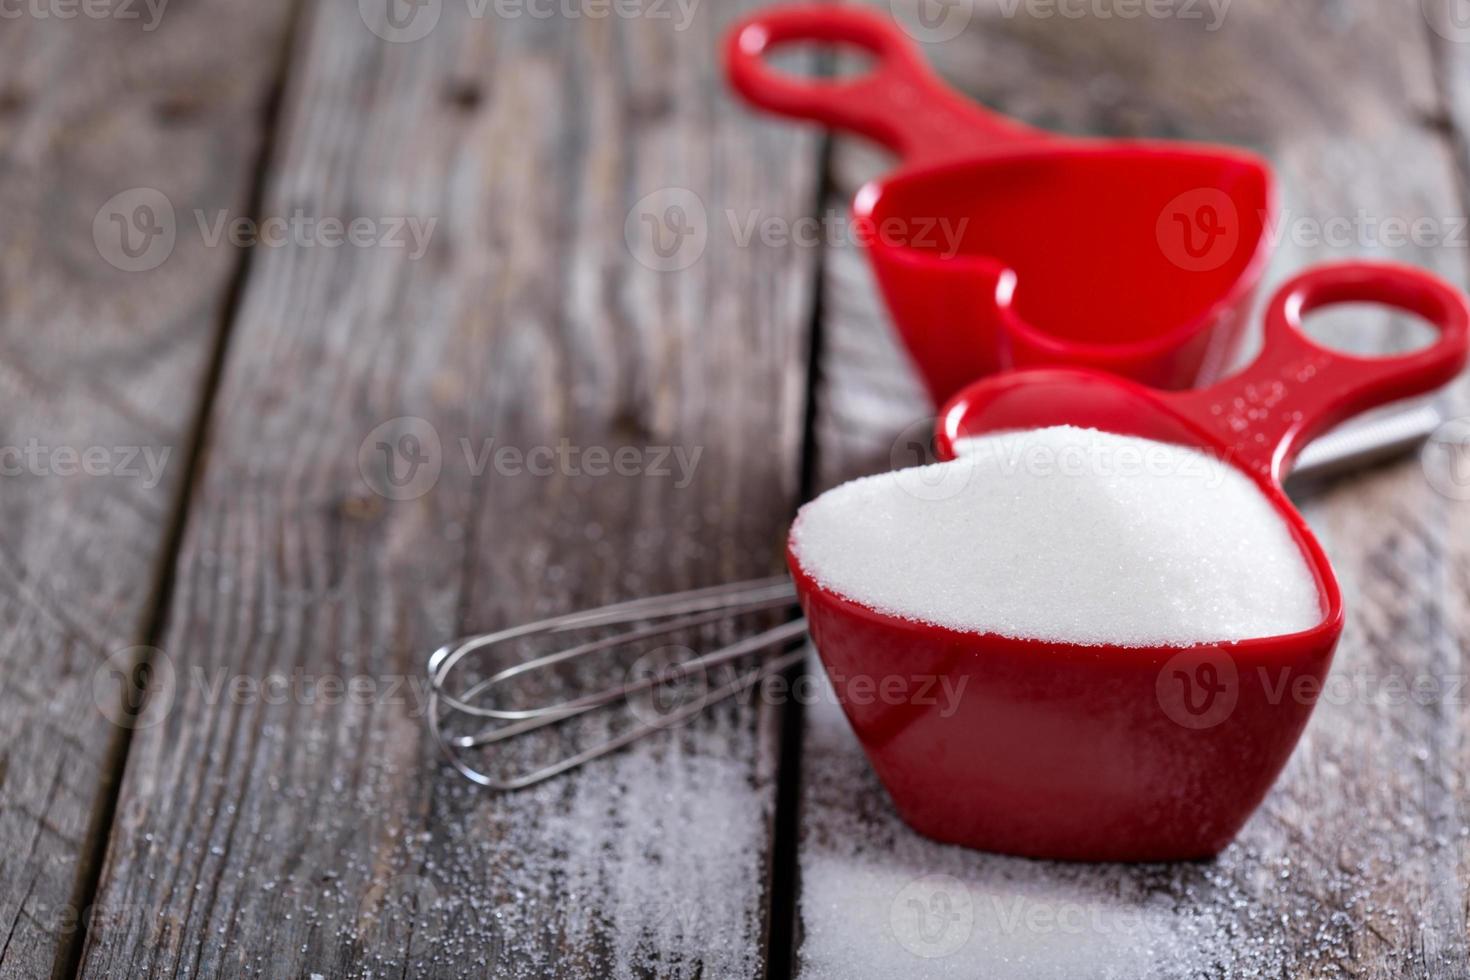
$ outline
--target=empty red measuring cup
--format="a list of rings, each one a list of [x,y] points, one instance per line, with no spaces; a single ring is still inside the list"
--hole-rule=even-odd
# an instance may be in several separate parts
[[[867,250],[896,327],[938,405],[967,383],[1002,368],[1048,364],[1103,368],[1161,388],[1183,388],[1220,377],[1238,346],[1255,287],[1267,258],[1276,205],[1271,174],[1263,159],[1239,150],[1180,142],[1074,139],[1041,132],[990,112],[943,86],[900,30],[876,14],[839,6],[770,8],[735,26],[727,38],[726,62],[729,81],[751,104],[860,133],[898,152],[902,164],[895,174],[862,187],[852,206],[853,232]],[[877,60],[868,73],[853,79],[801,79],[778,72],[763,61],[770,49],[792,42],[834,42],[859,47]]]
[[[1432,276],[1404,267],[1356,262],[1313,269],[1284,285],[1267,306],[1262,354],[1240,374],[1203,390],[1164,393],[1099,371],[1060,368],[1021,370],[972,383],[943,409],[936,438],[941,456],[951,459],[962,436],[1070,424],[1194,447],[1227,461],[1253,478],[1297,540],[1319,587],[1322,619],[1314,628],[1289,635],[1179,647],[1126,648],[1055,643],[946,629],[879,613],[818,585],[788,547],[788,558],[812,637],[857,735],[901,815],[916,829],[941,840],[1004,853],[1080,860],[1167,860],[1212,855],[1227,845],[1266,794],[1306,725],[1343,625],[1341,592],[1322,549],[1279,485],[1297,449],[1319,431],[1369,407],[1435,389],[1457,374],[1467,359],[1467,307],[1462,295]],[[1363,359],[1323,348],[1300,333],[1300,316],[1316,307],[1348,301],[1378,302],[1414,312],[1440,331],[1433,347],[1399,356]],[[871,689],[893,675],[942,677],[962,696],[942,709],[930,698],[889,704],[848,696],[858,680]]]

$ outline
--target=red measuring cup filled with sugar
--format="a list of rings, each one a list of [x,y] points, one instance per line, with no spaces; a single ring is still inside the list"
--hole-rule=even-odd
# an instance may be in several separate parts
[[[972,383],[943,408],[936,436],[942,464],[848,483],[806,505],[793,526],[787,557],[813,640],[863,748],[906,822],[934,838],[988,850],[1047,858],[1091,860],[1167,860],[1210,856],[1229,844],[1274,782],[1309,719],[1343,626],[1342,595],[1322,548],[1279,484],[1298,448],[1326,428],[1380,404],[1430,391],[1454,377],[1466,363],[1468,308],[1459,292],[1428,274],[1392,264],[1350,263],[1312,269],[1285,284],[1267,305],[1263,351],[1243,372],[1205,389],[1167,393],[1098,371],[1054,367],[1010,372]],[[1301,316],[1327,304],[1370,301],[1414,313],[1438,329],[1433,346],[1397,356],[1365,358],[1326,349],[1301,333]],[[1166,468],[1148,477],[1120,479],[1111,456],[1078,454],[1079,469],[1036,470],[1022,443],[1014,458],[1002,455],[1007,439],[1119,448],[1159,447]],[[973,536],[957,530],[956,499],[993,515]],[[1070,578],[1092,583],[1063,602],[1053,580]],[[1213,460],[1219,471],[1169,472],[1181,460]],[[1275,632],[1251,619],[1252,602],[1280,620]],[[975,583],[1015,592],[1010,603],[992,601]],[[1122,547],[1099,546],[1099,528],[1116,527]]]
[[[1184,388],[1216,379],[1227,369],[1242,337],[1254,291],[1267,258],[1276,205],[1271,172],[1263,159],[1237,149],[1179,142],[1069,138],[1042,132],[986,110],[943,85],[900,29],[876,14],[837,5],[770,8],[733,27],[726,40],[726,68],[730,84],[753,105],[861,134],[895,150],[902,162],[896,173],[862,187],[851,206],[854,236],[866,249],[898,331],[937,405],[977,378],[1011,366],[1064,365],[1105,369],[1160,388]],[[854,79],[799,79],[770,68],[764,56],[782,44],[821,42],[852,45],[875,57],[870,72]]]

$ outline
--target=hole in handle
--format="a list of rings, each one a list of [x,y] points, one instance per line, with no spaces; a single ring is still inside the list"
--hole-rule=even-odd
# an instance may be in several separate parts
[[[1470,306],[1458,288],[1426,271],[1396,263],[1353,261],[1310,268],[1280,287],[1267,306],[1264,328],[1266,362],[1294,357],[1303,343],[1316,352],[1316,356],[1331,359],[1333,372],[1352,374],[1355,387],[1381,388],[1384,384],[1395,389],[1436,387],[1455,375],[1464,364],[1470,328]],[[1377,352],[1369,356],[1341,354],[1306,337],[1301,327],[1313,312],[1351,304],[1388,307],[1395,317],[1419,316],[1438,331],[1433,343],[1399,353]],[[1418,392],[1407,391],[1399,397]]]
[[[851,84],[865,80],[876,73],[879,59],[875,52],[851,42],[793,40],[786,42],[776,42],[762,55],[762,60],[769,71],[790,84],[830,85]]]
[[[1362,357],[1389,357],[1427,349],[1436,342],[1438,331],[1427,319],[1412,312],[1384,303],[1368,301],[1345,301],[1323,305],[1303,315],[1301,330],[1315,342],[1335,352]]]

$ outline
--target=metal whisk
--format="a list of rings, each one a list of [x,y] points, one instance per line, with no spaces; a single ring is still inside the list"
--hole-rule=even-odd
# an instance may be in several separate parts
[[[526,788],[627,745],[648,734],[676,724],[799,662],[806,653],[803,648],[763,660],[760,664],[656,719],[634,725],[614,736],[545,766],[506,779],[492,775],[468,763],[465,752],[505,741],[616,704],[659,685],[677,681],[756,654],[801,644],[805,637],[805,619],[795,619],[648,675],[558,703],[531,708],[497,708],[484,703],[492,692],[513,679],[603,651],[709,625],[731,617],[766,610],[796,610],[794,589],[788,577],[779,576],[632,600],[463,639],[441,647],[428,660],[430,681],[429,720],[431,731],[455,768],[475,783],[500,791]],[[626,624],[640,624],[622,632],[588,641],[513,664],[475,681],[462,692],[449,693],[446,683],[467,658],[487,656],[507,645],[553,635]],[[500,722],[468,735],[449,734],[443,725],[455,714]]]
[[[795,618],[656,672],[551,704],[526,708],[497,707],[488,700],[509,682],[596,654],[762,611],[797,611],[794,588],[785,575],[632,600],[546,619],[492,633],[468,636],[441,647],[429,658],[429,727],[453,767],[475,783],[503,792],[528,787],[628,745],[649,734],[673,726],[795,664],[804,658],[805,619]],[[662,684],[679,681],[757,654],[765,655],[759,664],[674,709],[553,762],[513,776],[499,777],[470,764],[466,754],[618,704]],[[1431,405],[1420,406],[1374,415],[1325,435],[1305,448],[1292,471],[1293,480],[1333,474],[1412,449],[1424,440],[1443,419]],[[588,630],[632,624],[631,628],[520,661],[473,680],[462,691],[452,692],[448,684],[456,672],[517,644]],[[445,725],[458,717],[488,720],[491,724],[469,734],[452,734]]]

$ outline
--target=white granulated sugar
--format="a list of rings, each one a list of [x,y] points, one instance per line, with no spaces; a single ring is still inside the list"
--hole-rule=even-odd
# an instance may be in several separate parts
[[[825,587],[883,613],[957,629],[1060,642],[1130,646],[1179,645],[1277,635],[1313,628],[1323,616],[1315,579],[1289,528],[1252,480],[1228,463],[1189,448],[1068,425],[964,440],[954,461],[858,479],[829,491],[803,507],[793,528],[794,551],[803,569]]]
[[[1178,958],[1175,915],[1161,903],[1125,903],[1089,893],[1085,887],[1044,882],[1042,874],[999,858],[962,871],[963,877],[944,871],[921,872],[875,855],[864,861],[814,856],[803,863],[804,976],[809,980],[863,977],[1010,980],[1132,980],[1153,975],[1156,962]]]

